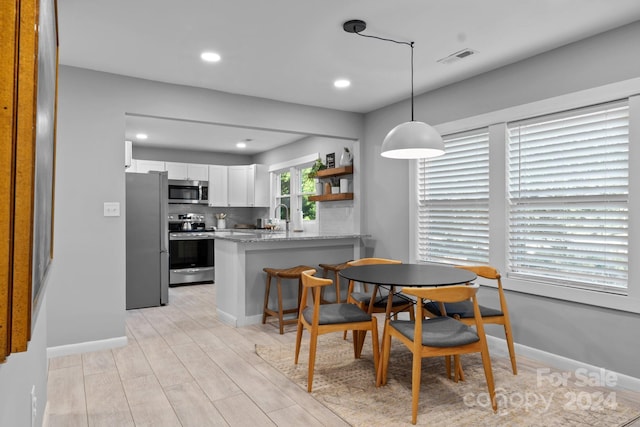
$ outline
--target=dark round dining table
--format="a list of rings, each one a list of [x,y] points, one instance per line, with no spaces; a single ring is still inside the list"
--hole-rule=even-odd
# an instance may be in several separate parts
[[[428,286],[444,286],[462,284],[470,282],[476,279],[476,274],[470,271],[449,266],[426,264],[376,264],[372,265],[368,265],[349,267],[340,271],[339,274],[346,279],[358,282],[383,286],[423,287]]]

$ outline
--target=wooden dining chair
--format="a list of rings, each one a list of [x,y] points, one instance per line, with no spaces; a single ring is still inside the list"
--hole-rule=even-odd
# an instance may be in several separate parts
[[[376,313],[386,313],[388,300],[388,294],[382,294],[379,286],[362,283],[362,291],[355,292],[355,281],[350,279],[347,294],[347,302],[355,304],[365,311],[371,314]],[[412,311],[413,302],[399,295],[393,295],[391,312],[397,320],[397,312],[407,311],[413,317],[413,309]],[[403,261],[383,258],[362,258],[360,259],[347,262],[347,267],[381,264],[401,264]],[[366,332],[359,335],[361,347],[363,345],[366,334]],[[372,286],[372,292],[369,291],[369,286]],[[346,332],[344,337],[346,338]]]
[[[438,287],[407,287],[402,289],[402,293],[416,297],[417,301],[414,321],[398,320],[389,320],[384,330],[381,373],[378,377],[378,385],[386,384],[392,337],[402,342],[413,354],[412,372],[412,424],[416,424],[421,377],[421,359],[427,357],[452,356],[458,361],[460,355],[477,352],[481,353],[485,377],[493,410],[497,412],[497,402],[495,398],[494,381],[485,333],[476,297],[477,285],[458,285]],[[445,316],[422,319],[422,307],[425,300],[434,300],[449,303],[468,300],[472,301],[474,315],[475,329],[455,319]]]
[[[376,318],[353,304],[347,303],[337,303],[321,304],[321,288],[334,284],[331,279],[320,278],[312,276],[317,272],[313,269],[302,272],[302,302],[298,318],[295,354],[295,364],[298,363],[302,334],[305,328],[310,332],[310,340],[308,378],[308,392],[312,391],[315,360],[318,336],[327,333],[352,330],[353,334],[354,358],[361,358],[361,348],[358,344],[356,337],[356,331],[371,331],[373,337],[372,341],[374,365],[375,372],[377,372],[379,361],[379,345]],[[308,292],[312,292],[312,305],[308,305]]]
[[[503,325],[512,368],[513,375],[517,375],[517,367],[511,326],[509,314],[499,271],[494,267],[483,265],[477,266],[458,266],[456,267],[473,272],[480,277],[496,281],[499,297],[500,309],[496,309],[489,307],[479,305],[481,316],[484,324],[496,324]],[[468,325],[474,325],[472,301],[469,300],[450,304],[444,304],[444,309],[447,316],[453,317]],[[438,303],[434,302],[427,302],[424,307],[426,311],[426,316],[441,316],[442,312]]]

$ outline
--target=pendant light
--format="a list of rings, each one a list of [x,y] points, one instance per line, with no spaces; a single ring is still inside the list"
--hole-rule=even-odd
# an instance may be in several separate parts
[[[388,133],[383,142],[381,155],[384,157],[398,159],[412,159],[434,157],[444,154],[444,143],[439,133],[431,126],[425,123],[414,120],[414,42],[404,42],[360,33],[366,29],[366,23],[361,20],[350,20],[343,24],[344,31],[366,37],[407,45],[411,47],[411,121],[400,124],[395,127]]]

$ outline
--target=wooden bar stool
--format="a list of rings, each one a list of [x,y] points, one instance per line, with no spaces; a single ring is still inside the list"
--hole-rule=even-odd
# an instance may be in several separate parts
[[[341,303],[340,279],[338,272],[350,266],[346,262],[339,264],[330,264],[322,263],[318,265],[323,269],[323,278],[327,278],[329,271],[332,271],[334,275],[334,282],[336,294],[336,303]],[[329,303],[330,301],[325,300],[323,296],[324,292],[324,287],[321,291],[321,303]]]
[[[274,316],[278,318],[280,334],[284,332],[283,328],[284,324],[297,323],[297,314],[295,318],[284,320],[283,314],[298,313],[300,305],[301,291],[302,285],[301,276],[303,271],[315,269],[312,267],[302,265],[294,267],[281,269],[265,267],[263,270],[267,274],[266,285],[262,322],[265,325],[267,316]],[[281,279],[298,279],[298,302],[296,308],[287,309],[283,309],[282,290]],[[278,310],[273,310],[268,307],[271,282],[272,277],[277,278]]]

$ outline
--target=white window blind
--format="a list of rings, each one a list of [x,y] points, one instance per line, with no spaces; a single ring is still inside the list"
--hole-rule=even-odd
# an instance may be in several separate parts
[[[419,160],[417,169],[418,219],[417,258],[422,261],[453,263],[489,263],[489,149],[487,128],[444,137],[445,147],[445,154],[439,157]]]
[[[628,238],[628,106],[625,100],[508,124],[509,154],[508,196],[509,202],[509,275],[564,285],[620,292],[627,288]]]

